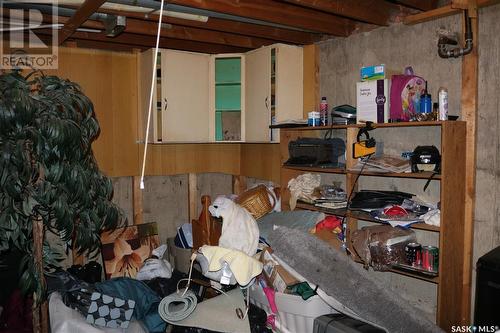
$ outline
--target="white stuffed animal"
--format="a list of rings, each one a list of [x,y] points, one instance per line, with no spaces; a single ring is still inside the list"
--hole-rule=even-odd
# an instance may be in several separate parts
[[[259,230],[255,220],[248,211],[226,197],[218,196],[209,208],[210,213],[215,217],[222,217],[223,221],[222,230],[219,240],[219,246],[230,249],[238,250],[243,252],[250,256],[256,255],[259,237]]]

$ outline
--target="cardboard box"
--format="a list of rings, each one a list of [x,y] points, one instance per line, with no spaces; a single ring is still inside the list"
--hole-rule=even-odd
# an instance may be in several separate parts
[[[384,79],[386,80],[377,80],[361,82],[358,82],[356,86],[357,94],[357,123],[365,123],[368,121],[375,123],[381,123],[388,122],[389,118],[389,84],[390,80]]]
[[[287,287],[296,284],[300,282],[292,275],[272,258],[272,248],[265,248],[261,253],[260,260],[263,264],[263,274],[265,278],[268,285],[273,286],[274,289],[279,292],[285,292]]]
[[[319,230],[321,231],[317,231],[314,235],[318,238],[329,244],[332,247],[338,250],[342,250],[342,241],[339,240],[336,234],[331,231],[327,230]]]
[[[361,81],[377,80],[390,79],[392,75],[396,75],[400,72],[393,70],[387,68],[385,64],[384,64],[379,65],[362,67],[360,71],[360,75]]]

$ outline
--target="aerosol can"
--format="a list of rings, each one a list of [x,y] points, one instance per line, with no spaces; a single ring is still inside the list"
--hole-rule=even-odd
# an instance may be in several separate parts
[[[448,92],[446,88],[442,87],[438,90],[438,107],[439,115],[438,113],[439,120],[447,120],[448,118]]]

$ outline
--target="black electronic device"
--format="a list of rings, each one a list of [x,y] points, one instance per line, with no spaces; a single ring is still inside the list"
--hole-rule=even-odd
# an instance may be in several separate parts
[[[476,266],[477,275],[476,280],[475,312],[474,319],[474,324],[479,327],[484,326],[500,326],[500,318],[498,310],[500,309],[500,245],[478,259]]]
[[[441,161],[441,157],[438,149],[434,146],[417,146],[414,151],[412,155],[410,160],[412,173],[413,172],[431,171],[436,173],[440,172]]]
[[[342,125],[355,124],[356,122],[356,108],[350,105],[344,104],[345,105],[341,105],[333,107],[331,111],[331,123],[337,125]]]
[[[345,154],[345,141],[339,138],[324,139],[316,138],[300,138],[296,140],[290,141],[288,146],[289,154],[289,158],[285,163],[285,165],[294,166],[339,167],[339,157]]]
[[[359,129],[357,136],[357,142],[353,143],[353,158],[358,158],[368,156],[374,154],[376,151],[376,143],[375,139],[370,137],[369,132],[374,129],[372,122],[367,122],[365,126]],[[362,139],[362,137],[363,136],[366,138]]]

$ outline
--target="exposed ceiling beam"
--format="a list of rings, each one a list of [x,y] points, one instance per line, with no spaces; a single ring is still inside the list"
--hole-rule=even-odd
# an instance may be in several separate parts
[[[73,34],[80,25],[88,19],[91,15],[97,11],[97,9],[107,0],[86,0],[77,10],[71,18],[64,24],[63,28],[59,31],[58,36],[58,45],[62,44],[65,40]]]
[[[257,48],[267,45],[270,45],[277,42],[276,40],[245,36],[226,32],[218,32],[210,30],[172,25],[161,29],[161,37],[180,39],[239,47],[250,49]],[[153,21],[146,21],[132,18],[128,18],[124,32],[140,35],[156,36],[157,32],[157,23]],[[79,27],[86,28],[104,30],[104,24],[99,21],[88,20]],[[48,14],[43,16],[45,23],[52,23],[51,17]],[[70,18],[59,16],[58,23],[65,23]],[[155,43],[153,43],[148,47],[154,47]],[[108,38],[113,40],[113,37]]]
[[[354,30],[354,22],[348,19],[325,13],[321,13],[317,11],[292,5],[285,4],[270,0],[241,0],[237,1],[213,0],[169,0],[169,3],[207,10],[276,23],[288,26],[296,27],[312,31],[325,33],[337,36],[347,36]]]
[[[392,14],[400,12],[401,7],[397,5],[383,1],[377,0],[282,0],[282,1],[318,10],[364,22],[382,26],[384,25],[388,25]]]
[[[277,41],[298,44],[311,44],[320,40],[322,35],[302,31],[280,28],[249,23],[216,18],[211,18],[206,22],[201,22],[181,19],[163,16],[162,22],[174,25],[185,26],[223,32],[228,32],[236,34],[272,39]],[[104,9],[100,8],[98,12],[103,13],[121,15],[127,16],[127,18],[135,18],[149,21],[158,22],[158,15],[147,15],[140,13]]]
[[[198,28],[171,25],[170,27],[161,29],[161,36],[170,38],[183,39],[227,45],[249,48],[257,48],[275,43],[275,40],[256,37],[250,37],[224,32],[220,32]],[[127,32],[138,34],[150,35],[154,36],[157,32],[157,23],[150,21],[145,21],[134,19],[128,19],[125,30]]]
[[[98,41],[88,40],[75,40],[77,47],[82,48],[94,49],[109,50],[117,52],[129,52],[135,50],[133,49],[138,49],[143,51],[149,48],[143,47],[135,47],[127,44],[111,43]]]
[[[417,9],[424,11],[435,9],[437,5],[437,0],[398,0],[394,2],[396,2],[402,4],[402,5]]]
[[[436,8],[430,11],[424,12],[417,14],[405,17],[403,21],[404,24],[411,25],[429,21],[448,16],[454,15],[463,12],[457,8],[453,8],[451,4],[445,6]],[[500,3],[500,0],[478,0],[477,3],[478,8],[480,8]]]
[[[160,40],[160,48],[165,48],[207,53],[235,53],[248,51],[251,48],[238,47],[227,45],[209,43],[187,40],[168,38],[162,37]],[[155,45],[156,39],[154,36],[149,36],[127,33],[123,33],[118,36],[111,38],[99,33],[80,32],[76,31],[72,36],[71,39],[80,40],[95,41],[109,43],[110,45],[115,44],[129,45],[133,47],[144,48],[150,48]],[[40,29],[35,31],[38,34],[46,35],[51,33],[51,29]]]

